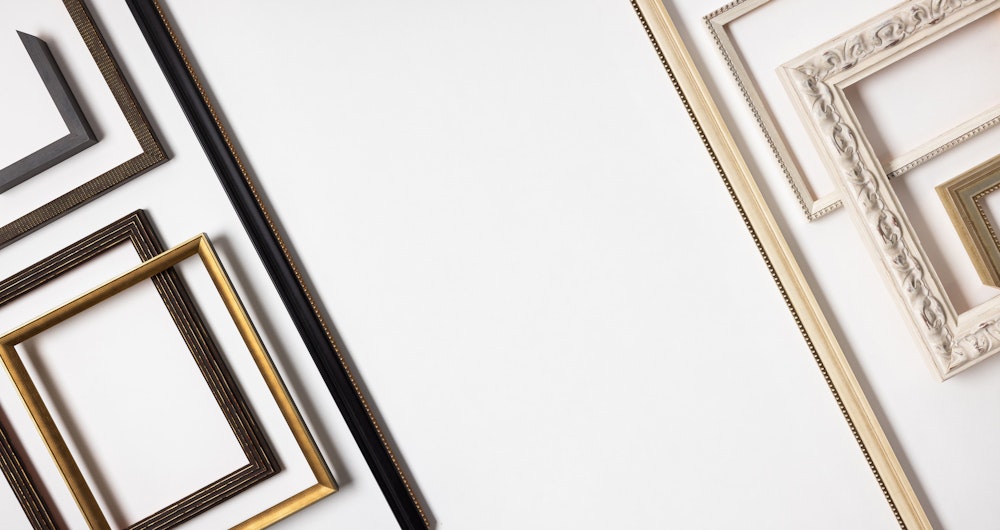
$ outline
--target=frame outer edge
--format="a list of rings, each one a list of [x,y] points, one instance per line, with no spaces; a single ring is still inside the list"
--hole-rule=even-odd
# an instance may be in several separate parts
[[[663,53],[663,58],[674,71],[679,92],[686,98],[690,113],[701,123],[701,132],[707,148],[716,155],[718,167],[724,178],[728,177],[737,206],[741,206],[748,227],[757,237],[762,256],[769,263],[774,278],[807,341],[812,343],[818,363],[825,368],[829,385],[840,403],[843,414],[856,430],[855,435],[880,483],[901,527],[912,530],[929,530],[933,528],[832,331],[802,272],[758,188],[712,98],[706,85],[689,54],[661,0],[632,0],[648,24],[651,37]]]
[[[173,45],[172,36],[161,20],[154,0],[125,0],[161,69],[244,227],[311,356],[343,416],[397,521],[403,529],[422,529],[430,528],[420,507],[411,495],[402,475],[397,472],[391,455],[383,444],[379,431],[369,418],[366,405],[359,394],[355,394],[349,374],[338,364],[333,344],[328,340],[320,317],[313,311],[308,296],[299,284],[291,264],[285,260],[281,245],[243,176],[239,163],[230,151],[220,128],[194,80],[190,76],[180,52]]]

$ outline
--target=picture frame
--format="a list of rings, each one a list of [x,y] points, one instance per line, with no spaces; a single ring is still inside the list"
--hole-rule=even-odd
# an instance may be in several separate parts
[[[741,57],[740,51],[729,30],[729,26],[746,15],[772,2],[772,0],[735,0],[715,10],[703,18],[714,39],[723,58],[740,89],[765,139],[808,219],[815,220],[841,207],[841,202],[837,190],[821,196],[815,196],[810,190],[793,150],[785,139],[786,134],[778,124],[755,81]],[[896,157],[882,162],[888,179],[893,179],[949,150],[1000,123],[1000,106],[982,110],[979,114]],[[819,179],[827,175],[817,175]]]
[[[201,146],[264,266],[330,394],[337,405],[399,525],[404,529],[429,529],[432,521],[390,441],[387,432],[342,350],[331,328],[327,323],[273,213],[269,209],[254,180],[248,172],[237,149],[185,49],[181,37],[171,25],[165,5],[157,0],[125,0],[133,15]]]
[[[806,275],[747,163],[669,11],[661,0],[630,0],[633,9],[676,94],[681,100],[748,232],[804,340],[806,347],[815,362],[897,523],[903,530],[930,530],[934,527],[886,433],[835,332]]]
[[[999,8],[1000,3],[992,0],[944,2],[912,0],[861,24],[851,31],[802,54],[781,67],[779,74],[831,173],[837,176],[846,207],[865,235],[865,239],[897,301],[907,316],[912,330],[923,346],[924,355],[936,376],[944,381],[1000,351],[1000,312],[1000,304],[990,304],[974,309],[974,316],[961,318],[920,242],[892,186],[844,92],[846,87],[939,40]]]
[[[121,163],[0,227],[0,249],[131,179],[140,175],[167,160],[167,153],[159,141],[123,73],[82,0],[64,0],[64,4],[82,38],[120,108],[141,149],[141,153]]]
[[[997,156],[942,184],[935,188],[980,278],[985,284],[1000,288],[1000,240],[982,202],[985,197],[1000,188],[1000,156]]]
[[[109,522],[32,379],[15,347],[20,344],[128,289],[154,277],[187,259],[197,256],[209,274],[232,319],[280,410],[315,478],[316,483],[234,526],[243,529],[264,528],[335,492],[337,487],[327,466],[253,325],[208,238],[202,234],[152,258],[110,281],[0,337],[0,357],[10,375],[89,526],[96,529],[110,529]]]
[[[18,34],[28,53],[68,131],[65,135],[8,166],[0,169],[0,194],[97,143],[97,139],[50,50],[45,42],[37,37],[19,31]]]
[[[156,512],[132,524],[128,528],[169,528],[187,521],[280,472],[280,465],[241,391],[177,272],[172,269],[168,269],[150,278],[160,295],[164,304],[217,401],[248,461],[246,465]],[[0,281],[0,307],[23,296],[121,245],[130,245],[144,262],[165,251],[146,212],[138,210],[102,228],[20,272]],[[52,509],[28,471],[28,464],[11,442],[12,434],[0,424],[0,465],[29,520],[36,530],[53,530],[60,527],[58,514]]]

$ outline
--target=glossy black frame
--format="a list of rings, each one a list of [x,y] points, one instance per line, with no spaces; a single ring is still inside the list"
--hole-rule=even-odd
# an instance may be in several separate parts
[[[327,325],[273,219],[241,161],[175,33],[157,0],[125,0],[131,11],[235,210],[250,238],[326,385],[342,414],[398,522],[403,529],[430,529],[431,523],[359,384]]]

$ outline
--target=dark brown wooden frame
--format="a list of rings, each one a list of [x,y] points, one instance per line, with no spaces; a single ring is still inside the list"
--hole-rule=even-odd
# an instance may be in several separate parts
[[[137,155],[28,213],[0,227],[0,249],[36,229],[71,211],[128,180],[137,176],[167,160],[166,152],[154,134],[151,126],[100,32],[82,0],[63,0],[67,10],[102,74],[139,144],[143,152]]]
[[[151,278],[154,284],[246,455],[249,463],[186,497],[128,527],[132,529],[160,529],[171,528],[227,500],[277,473],[281,469],[277,458],[255,418],[179,276],[172,268]],[[145,212],[138,210],[9,278],[0,282],[0,306],[28,293],[34,289],[119,245],[130,242],[144,262],[166,250]],[[47,504],[39,488],[34,481],[9,432],[0,423],[0,467],[18,498],[22,508],[36,530],[55,530],[65,525],[57,524],[57,516]]]

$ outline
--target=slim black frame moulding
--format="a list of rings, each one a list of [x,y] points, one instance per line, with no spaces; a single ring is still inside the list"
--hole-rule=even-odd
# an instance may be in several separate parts
[[[131,11],[243,225],[326,384],[402,529],[430,529],[430,521],[360,388],[337,343],[319,310],[273,219],[241,161],[166,16],[158,0],[126,0]]]

